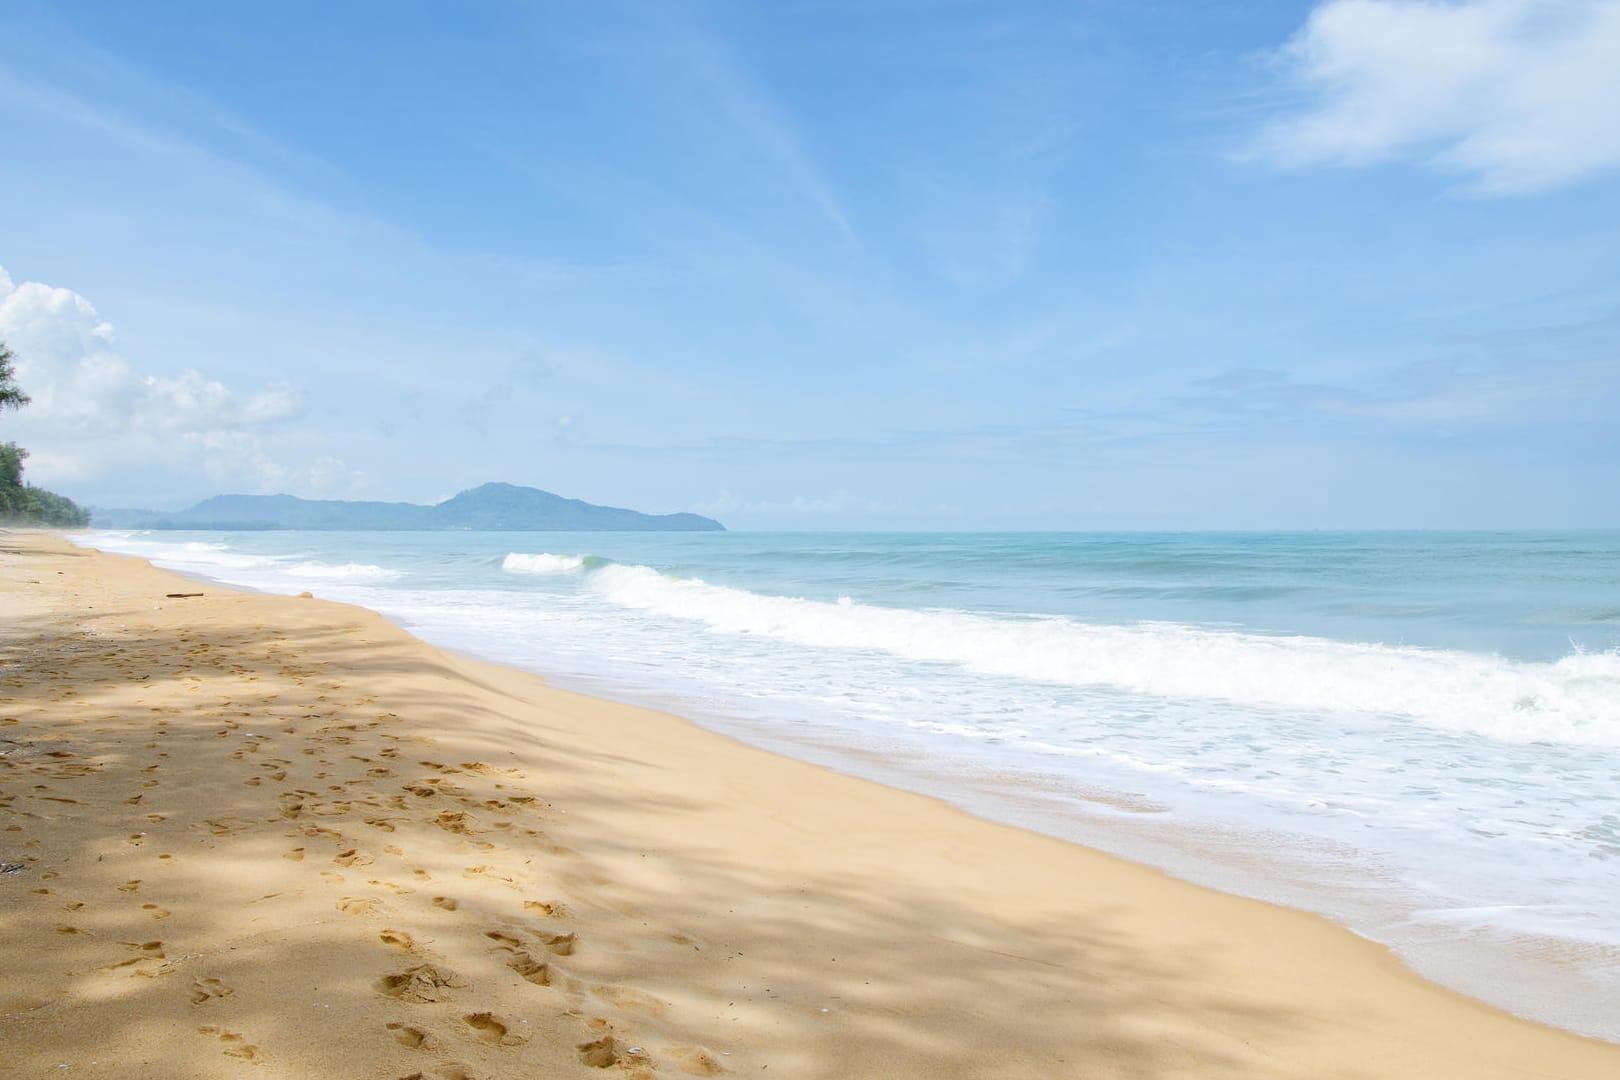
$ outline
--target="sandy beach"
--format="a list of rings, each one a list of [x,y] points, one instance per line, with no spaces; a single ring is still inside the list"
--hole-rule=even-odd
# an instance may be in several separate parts
[[[160,572],[139,560],[82,550],[46,533],[0,534],[0,1073],[6,1076],[454,1078],[730,1075],[808,1077],[1608,1077],[1620,1075],[1620,1048],[1517,1019],[1415,977],[1383,950],[1317,917],[1218,893],[1076,846],[976,819],[943,804],[749,748],[667,715],[554,690],[535,677],[435,650],[369,611],[308,598],[245,593]]]

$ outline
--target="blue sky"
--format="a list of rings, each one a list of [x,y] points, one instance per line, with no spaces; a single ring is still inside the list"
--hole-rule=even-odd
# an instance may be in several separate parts
[[[652,511],[697,510],[744,529],[1243,528],[1620,526],[1620,1],[1614,0],[1332,0],[1328,3],[648,2],[288,5],[7,3],[0,21],[0,335],[17,353],[31,408],[0,418],[0,435],[32,448],[29,477],[92,504],[175,506],[224,490],[433,501],[492,478]]]

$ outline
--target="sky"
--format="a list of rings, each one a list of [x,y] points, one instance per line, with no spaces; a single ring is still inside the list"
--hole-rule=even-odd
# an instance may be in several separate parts
[[[698,511],[741,529],[1247,529],[1620,527],[1620,0],[1329,0],[1322,2],[859,0],[223,4],[0,1],[0,331],[33,404],[0,417],[0,437],[30,448],[27,478],[93,506],[179,507],[222,491],[432,502],[492,479],[650,512]]]

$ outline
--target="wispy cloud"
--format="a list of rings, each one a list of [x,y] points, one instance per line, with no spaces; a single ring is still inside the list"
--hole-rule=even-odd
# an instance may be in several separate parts
[[[1510,441],[1517,434],[1531,434],[1553,444],[1584,429],[1608,428],[1620,405],[1620,318],[1611,317],[1572,325],[1540,327],[1437,344],[1431,356],[1367,372],[1353,383],[1332,383],[1301,378],[1295,373],[1261,368],[1236,368],[1197,382],[1170,403],[1190,424],[1204,424],[1212,429],[1272,427],[1306,431],[1373,429],[1397,439],[1486,435]]]
[[[1264,128],[1251,152],[1282,167],[1327,164],[1358,166],[1409,156],[1434,168],[1467,176],[1478,193],[1488,195],[1527,194],[1569,185],[1620,169],[1620,0],[1471,0],[1443,4],[1430,0],[1330,0],[1315,9],[1302,29],[1273,57],[1283,74],[1304,95],[1303,107]]]
[[[680,53],[719,110],[789,184],[818,214],[850,244],[858,245],[858,236],[842,203],[806,150],[804,138],[785,110],[747,72],[731,50],[719,39],[690,28],[678,38]]]
[[[417,227],[327,198],[317,189],[348,184],[337,168],[313,153],[271,138],[201,95],[152,78],[100,50],[85,45],[87,56],[95,60],[96,77],[83,84],[60,85],[0,65],[0,106],[100,140],[168,172],[179,189],[187,185],[206,194],[211,209],[235,215],[257,227],[268,223],[278,239],[294,234],[348,249],[388,252],[391,265],[422,257],[442,267],[456,263],[467,273],[490,273],[544,287],[566,282],[590,281],[625,272],[618,264],[577,263],[533,255],[470,253],[438,247]],[[187,206],[187,220],[201,216],[199,206]],[[130,115],[130,101],[144,106],[138,115]]]
[[[10,56],[27,59],[25,63],[7,63],[13,70],[0,80],[0,91],[31,97],[34,107],[47,106],[65,118],[96,127],[127,142],[172,148],[187,143],[206,142],[218,157],[256,163],[280,173],[331,181],[340,176],[332,163],[302,147],[291,145],[247,121],[244,117],[184,85],[139,68],[59,21],[50,20],[48,33],[41,33],[25,19],[8,24]],[[99,103],[94,107],[53,87],[73,85]],[[32,70],[32,80],[21,74]]]

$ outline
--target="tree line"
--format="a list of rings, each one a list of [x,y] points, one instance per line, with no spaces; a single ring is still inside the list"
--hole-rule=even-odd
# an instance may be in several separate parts
[[[0,523],[31,524],[71,527],[81,527],[89,524],[90,514],[66,497],[22,481],[23,463],[29,452],[12,441],[0,443]],[[16,356],[0,342],[0,414],[7,409],[20,409],[31,400],[16,383],[13,363]]]

